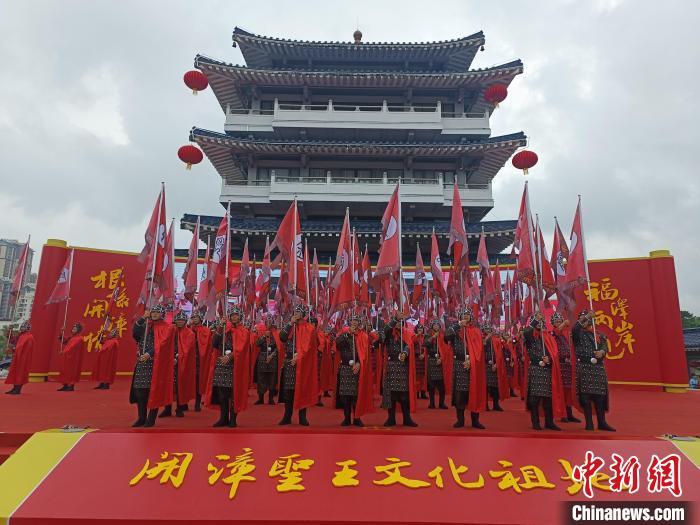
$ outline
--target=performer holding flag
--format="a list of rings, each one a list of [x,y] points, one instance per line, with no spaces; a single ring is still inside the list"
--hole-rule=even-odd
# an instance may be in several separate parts
[[[29,373],[34,345],[34,337],[31,332],[30,322],[26,321],[20,325],[19,334],[15,340],[8,340],[8,344],[13,351],[13,356],[8,375],[5,381],[6,384],[12,384],[13,388],[5,394],[20,395],[23,385],[29,381]]]

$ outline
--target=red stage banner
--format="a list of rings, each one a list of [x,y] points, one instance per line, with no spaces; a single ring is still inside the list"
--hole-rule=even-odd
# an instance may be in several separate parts
[[[129,523],[149,521],[187,523],[319,522],[326,523],[482,523],[533,524],[565,522],[569,503],[672,503],[677,506],[697,500],[700,471],[671,441],[557,439],[518,437],[434,436],[348,433],[344,434],[281,433],[94,432],[83,435],[18,508],[11,511],[11,523],[46,523],[62,519],[74,523]],[[26,459],[20,448],[11,468],[19,468]]]
[[[608,337],[610,349],[606,363],[610,382],[645,387],[685,388],[688,382],[682,335],[677,289],[673,259],[668,252],[652,252],[652,256],[645,258],[590,261],[591,291],[598,325]],[[96,335],[104,322],[104,309],[115,286],[123,280],[124,289],[121,300],[116,303],[117,326],[121,339],[117,372],[124,374],[132,373],[136,349],[129,332],[145,269],[136,259],[137,254],[75,247],[71,298],[68,308],[68,327],[78,321],[85,325],[84,335],[88,354],[83,362],[84,374],[92,370],[95,351],[99,346]],[[62,323],[65,304],[45,305],[65,260],[68,248],[63,241],[49,241],[43,248],[32,317],[32,324],[36,342],[31,372],[34,377],[57,373],[58,336]],[[588,307],[581,299],[579,307]]]

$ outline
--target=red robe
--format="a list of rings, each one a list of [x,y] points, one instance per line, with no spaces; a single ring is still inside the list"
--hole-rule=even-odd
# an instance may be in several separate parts
[[[197,351],[196,346],[196,337],[194,331],[185,326],[181,328],[175,327],[177,341],[178,363],[178,386],[177,399],[178,403],[182,405],[186,404],[196,396],[196,359],[195,352]]]
[[[29,373],[34,345],[34,336],[29,332],[22,332],[19,336],[15,344],[14,352],[8,375],[5,382],[6,384],[23,385],[27,383],[29,378]]]
[[[437,337],[438,347],[438,352],[440,356],[446,395],[452,396],[452,383],[453,361],[453,355],[451,347],[444,339],[444,331],[441,331]]]
[[[153,368],[151,380],[151,385],[148,402],[148,409],[152,409],[172,404],[173,400],[174,341],[175,333],[175,327],[164,320],[160,320],[153,323],[149,321],[149,325],[145,330],[153,330],[154,338],[154,345]]]
[[[355,411],[355,417],[359,418],[368,413],[373,412],[373,384],[372,371],[370,359],[369,337],[366,331],[361,330],[356,334],[355,341],[355,347],[360,367],[358,387],[358,393]]]
[[[112,384],[115,379],[119,346],[120,342],[118,338],[109,338],[103,343],[101,348],[97,353],[92,375],[92,380],[101,383]]]
[[[64,343],[62,352],[59,353],[60,363],[59,375],[57,381],[65,385],[73,385],[80,381],[81,373],[81,369],[84,352],[84,343],[82,334],[73,335]]]
[[[318,340],[316,327],[307,321],[302,319],[293,327],[289,337],[296,337],[295,345],[297,355],[296,360],[296,377],[293,408],[297,410],[316,405],[318,398],[318,371],[317,366]],[[278,380],[279,389],[282,390],[281,373],[282,367],[280,367],[280,376]]]
[[[200,359],[200,365],[199,376],[197,379],[201,393],[203,392],[207,384],[208,372],[211,366],[211,360],[213,355],[212,348],[213,333],[210,328],[203,325],[190,326],[190,329],[194,332],[196,339],[196,344]]]
[[[321,356],[320,392],[331,391],[334,389],[335,378],[333,373],[334,369],[334,355],[333,351],[334,347],[334,338],[318,330],[319,345]]]
[[[492,346],[494,351],[497,377],[498,381],[498,388],[500,401],[510,397],[510,390],[509,379],[507,374],[505,357],[503,352],[507,352],[501,338],[497,336],[492,336],[491,338]]]
[[[513,373],[509,380],[509,386],[514,390],[520,392],[521,388],[520,381],[520,377],[519,364],[518,362],[514,344],[511,339],[508,342],[504,343],[504,351],[507,352],[513,369]]]
[[[569,351],[570,353],[569,360],[571,364],[571,387],[567,389],[568,388],[563,387],[564,391],[565,402],[567,406],[573,406],[582,412],[582,409],[579,405],[578,396],[576,392],[576,358],[573,343],[571,340],[570,331],[569,329],[559,330],[555,328],[554,331],[556,334],[560,334],[567,338],[569,342]]]
[[[486,389],[486,378],[484,354],[482,333],[477,327],[470,325],[465,329],[460,330],[460,336],[464,338],[466,333],[466,343],[470,359],[470,382],[468,408],[469,412],[480,412],[485,411],[486,407],[487,394]]]
[[[234,361],[233,372],[233,400],[234,412],[239,413],[247,409],[248,399],[250,361],[250,332],[240,323],[235,327],[229,322],[227,322],[224,337],[224,342],[227,339],[226,334],[233,333],[233,348],[232,353]],[[205,401],[208,406],[212,405],[214,371],[217,360],[222,355],[217,355],[219,352],[213,352],[213,356],[208,374],[208,378]]]

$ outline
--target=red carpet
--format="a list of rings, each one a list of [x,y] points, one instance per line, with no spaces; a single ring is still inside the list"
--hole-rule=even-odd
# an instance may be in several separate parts
[[[589,437],[604,438],[654,437],[667,433],[682,435],[700,435],[700,391],[677,394],[648,391],[638,391],[613,387],[611,394],[611,410],[607,420],[618,429],[617,433],[591,433],[583,431],[583,423],[561,423],[562,432],[542,431],[531,431],[529,417],[519,399],[506,400],[503,404],[504,412],[486,412],[481,419],[488,430],[479,432],[469,428],[459,431],[480,435],[514,435],[522,434],[561,438],[584,434]],[[53,382],[27,384],[20,396],[0,395],[0,432],[19,434],[70,425],[110,430],[128,430],[135,417],[135,408],[127,402],[130,378],[119,378],[109,391],[93,390],[93,382],[83,382],[76,386],[76,392],[56,392],[59,385]],[[455,432],[451,426],[455,419],[453,410],[428,410],[426,400],[418,400],[418,412],[413,416],[420,426],[414,429],[397,426],[391,429],[379,428],[385,420],[386,411],[378,410],[364,418],[366,429],[341,428],[342,412],[330,408],[331,398],[324,398],[325,408],[312,407],[309,411],[310,428],[297,426],[277,427],[282,414],[282,406],[252,406],[254,396],[251,391],[251,407],[238,417],[239,429],[226,431],[290,431],[333,432],[337,431],[409,433],[430,434]],[[207,408],[198,413],[189,410],[184,418],[159,418],[155,429],[210,430],[219,413]]]

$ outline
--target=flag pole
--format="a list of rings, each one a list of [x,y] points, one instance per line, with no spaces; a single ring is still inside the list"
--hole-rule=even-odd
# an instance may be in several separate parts
[[[542,237],[540,229],[539,218],[538,214],[535,214],[536,218],[536,231],[538,247],[538,266],[540,277],[542,274],[542,254],[543,248],[541,244]],[[542,347],[543,357],[546,356],[546,352],[544,336],[544,329],[546,329],[546,317],[544,320],[544,327],[541,331]],[[538,304],[540,312],[544,317],[540,300],[541,291],[538,286],[537,292]]]
[[[401,197],[400,184],[401,180],[399,176],[397,183],[398,230],[398,246],[399,268],[399,305],[402,316],[400,324],[400,346],[402,352],[403,350],[403,331],[404,327],[403,310],[403,275],[402,252],[402,218]]]
[[[10,343],[13,330],[13,324],[16,320],[16,316],[17,308],[16,306],[20,299],[25,275],[28,257],[29,245],[31,237],[31,234],[29,234],[24,250],[26,250],[26,256],[23,265],[21,269],[20,278],[20,285],[18,290],[17,297],[15,303],[12,307],[11,321],[7,336],[7,347],[9,348]]]
[[[146,302],[145,307],[150,313],[153,290],[155,272],[158,246],[159,242],[161,224],[160,221],[163,207],[164,187],[165,184],[163,180],[161,183],[161,191],[158,200],[158,217],[156,225],[156,229],[151,256],[152,261],[150,279],[148,296]],[[146,324],[142,344],[140,350],[139,355],[143,355],[145,352],[145,348],[149,325],[147,321]]]
[[[67,320],[67,315],[70,298],[71,286],[72,278],[73,262],[74,248],[71,249],[70,257],[68,277],[68,291],[67,295],[62,328],[61,333],[61,342],[60,349],[59,353],[62,354],[64,346],[65,338],[65,331]]]
[[[222,335],[222,356],[226,356],[226,329],[228,322],[228,305],[229,283],[229,270],[231,254],[230,237],[230,213],[231,201],[228,199],[227,206],[227,211],[226,218],[227,222],[226,233],[226,244],[224,253],[222,254],[225,258],[225,282],[224,284],[225,288],[223,298],[223,315],[224,319]]]
[[[584,264],[587,286],[590,312],[594,314],[593,306],[588,265],[583,224],[581,201],[581,196],[579,193],[578,198],[578,202],[580,223],[581,235],[582,251],[584,260]],[[592,324],[594,339],[594,345],[597,352],[598,348],[598,341],[595,320],[593,319],[591,324]]]

